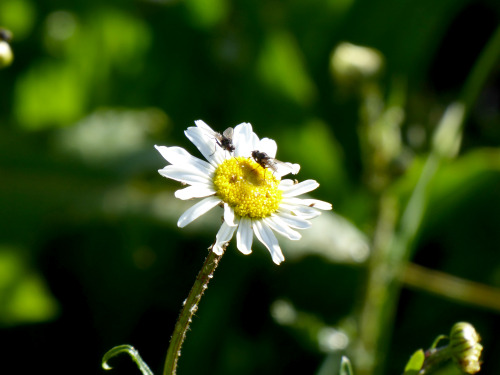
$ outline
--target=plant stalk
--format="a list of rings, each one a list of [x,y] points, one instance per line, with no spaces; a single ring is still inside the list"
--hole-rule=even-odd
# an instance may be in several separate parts
[[[433,149],[427,159],[418,182],[402,215],[399,225],[388,221],[387,213],[390,208],[391,201],[386,197],[381,200],[381,212],[377,229],[376,238],[382,234],[383,241],[375,239],[370,262],[366,296],[361,310],[359,347],[357,348],[358,360],[358,375],[380,374],[383,364],[391,333],[391,319],[394,315],[401,287],[401,277],[407,263],[411,258],[415,245],[415,240],[423,220],[425,211],[429,202],[429,193],[430,185],[444,159],[438,150]],[[461,130],[477,99],[488,78],[500,59],[500,28],[499,26],[483,50],[471,71],[466,81],[458,103],[464,106],[464,111],[452,120],[460,122],[453,128]]]
[[[176,375],[177,363],[181,353],[181,348],[186,336],[187,331],[194,315],[198,308],[198,305],[204,292],[207,288],[209,282],[212,278],[214,272],[217,267],[222,256],[214,253],[211,246],[209,252],[200,271],[197,276],[194,284],[187,298],[183,303],[183,307],[176,323],[173,334],[171,338],[166,357],[163,375]]]

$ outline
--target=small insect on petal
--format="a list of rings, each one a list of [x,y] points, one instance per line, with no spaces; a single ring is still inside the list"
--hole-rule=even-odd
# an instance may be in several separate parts
[[[227,151],[232,152],[236,149],[235,148],[233,144],[233,132],[234,132],[232,127],[229,127],[221,134],[217,132],[216,131],[214,135],[216,139],[216,144],[223,149]]]
[[[286,162],[282,162],[274,158],[272,158],[265,153],[257,150],[253,150],[251,154],[253,159],[263,168],[267,168],[271,170],[276,174],[280,176],[280,177],[290,173],[295,174],[299,173],[300,167],[298,164],[294,164]]]

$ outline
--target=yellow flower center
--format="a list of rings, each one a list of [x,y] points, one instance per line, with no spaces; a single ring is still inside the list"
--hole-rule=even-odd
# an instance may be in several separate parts
[[[243,157],[237,157],[226,160],[217,167],[213,180],[217,196],[234,209],[236,215],[241,217],[262,218],[269,216],[279,208],[279,204],[282,198],[282,191],[278,190],[279,180],[275,177],[271,171],[262,167],[252,159]]]

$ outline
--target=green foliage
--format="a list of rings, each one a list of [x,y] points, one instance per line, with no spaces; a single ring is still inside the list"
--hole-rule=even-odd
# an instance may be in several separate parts
[[[404,369],[404,375],[417,375],[421,369],[424,363],[425,357],[424,351],[421,349],[419,349],[411,356]]]
[[[13,33],[16,40],[21,40],[28,37],[34,26],[36,14],[36,8],[34,3],[29,0],[5,0],[0,3],[0,25],[8,25],[8,27]]]
[[[59,312],[59,307],[57,302],[48,289],[46,283],[37,270],[30,266],[30,262],[25,251],[19,249],[0,246],[0,327],[37,323],[46,321],[50,321],[56,318]]]

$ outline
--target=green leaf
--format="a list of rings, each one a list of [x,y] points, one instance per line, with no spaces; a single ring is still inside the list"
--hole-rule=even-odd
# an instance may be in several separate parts
[[[342,356],[339,375],[353,375],[353,372],[352,367],[350,361],[346,356]]]
[[[102,363],[102,367],[106,370],[110,370],[112,367],[108,365],[108,361],[113,357],[121,353],[128,353],[136,363],[139,369],[143,375],[153,375],[153,373],[144,361],[143,361],[138,352],[135,348],[129,345],[121,345],[115,347],[111,349],[103,356]]]
[[[410,359],[405,366],[404,375],[414,375],[418,374],[422,367],[424,363],[425,357],[424,351],[421,349],[419,349],[412,355]]]

